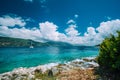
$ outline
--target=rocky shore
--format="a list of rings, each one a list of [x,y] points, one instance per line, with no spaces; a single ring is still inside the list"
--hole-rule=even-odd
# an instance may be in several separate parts
[[[96,77],[93,72],[94,68],[98,67],[99,65],[96,63],[95,58],[84,58],[82,59],[77,59],[70,62],[64,63],[65,64],[52,63],[44,65],[36,66],[38,67],[25,68],[21,67],[13,70],[14,71],[3,73],[4,74],[0,74],[0,80],[94,80]]]

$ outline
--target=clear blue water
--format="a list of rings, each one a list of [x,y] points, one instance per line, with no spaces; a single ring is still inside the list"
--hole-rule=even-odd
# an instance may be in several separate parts
[[[32,48],[34,49],[26,48],[0,48],[0,73],[1,73],[13,70],[14,68],[23,67],[31,67],[45,64],[50,63],[57,63],[55,62],[62,63],[67,62],[72,60],[79,59],[85,57],[90,57],[97,56],[98,54],[98,48],[66,48],[62,47],[64,48],[58,47],[43,47],[39,48]]]

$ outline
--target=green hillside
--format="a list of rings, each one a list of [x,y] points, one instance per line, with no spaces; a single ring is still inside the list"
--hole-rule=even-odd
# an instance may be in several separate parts
[[[47,46],[59,47],[64,48],[62,47],[67,48],[75,48],[82,49],[87,48],[91,48],[91,46],[86,46],[74,45],[67,43],[63,42],[51,41],[47,41],[46,43],[38,42],[28,39],[12,38],[8,37],[0,37],[0,47],[30,47],[31,43],[32,45],[32,46],[36,47]]]
[[[29,47],[31,44],[31,42],[33,46],[38,47],[47,45],[47,44],[39,42],[36,42],[32,40],[26,39],[13,38],[7,37],[0,37],[0,47]]]

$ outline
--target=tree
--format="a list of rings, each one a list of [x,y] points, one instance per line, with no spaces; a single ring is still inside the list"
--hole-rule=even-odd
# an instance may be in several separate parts
[[[118,33],[118,36],[114,37],[116,36],[112,35],[111,36],[110,38],[107,38],[104,40],[103,41],[100,45],[99,57],[98,55],[97,60],[97,61],[100,66],[100,68],[101,68],[108,71],[113,72],[120,71],[120,31],[116,32]]]

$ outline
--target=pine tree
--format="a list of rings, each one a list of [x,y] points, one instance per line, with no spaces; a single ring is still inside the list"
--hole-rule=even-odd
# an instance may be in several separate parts
[[[118,71],[116,72],[120,71],[120,31],[116,32],[118,33],[118,36],[116,37],[113,35],[112,34],[110,38],[106,38],[105,41],[104,39],[100,46],[100,50],[99,55],[97,58],[97,61],[101,68],[108,71],[113,72],[114,72]]]

